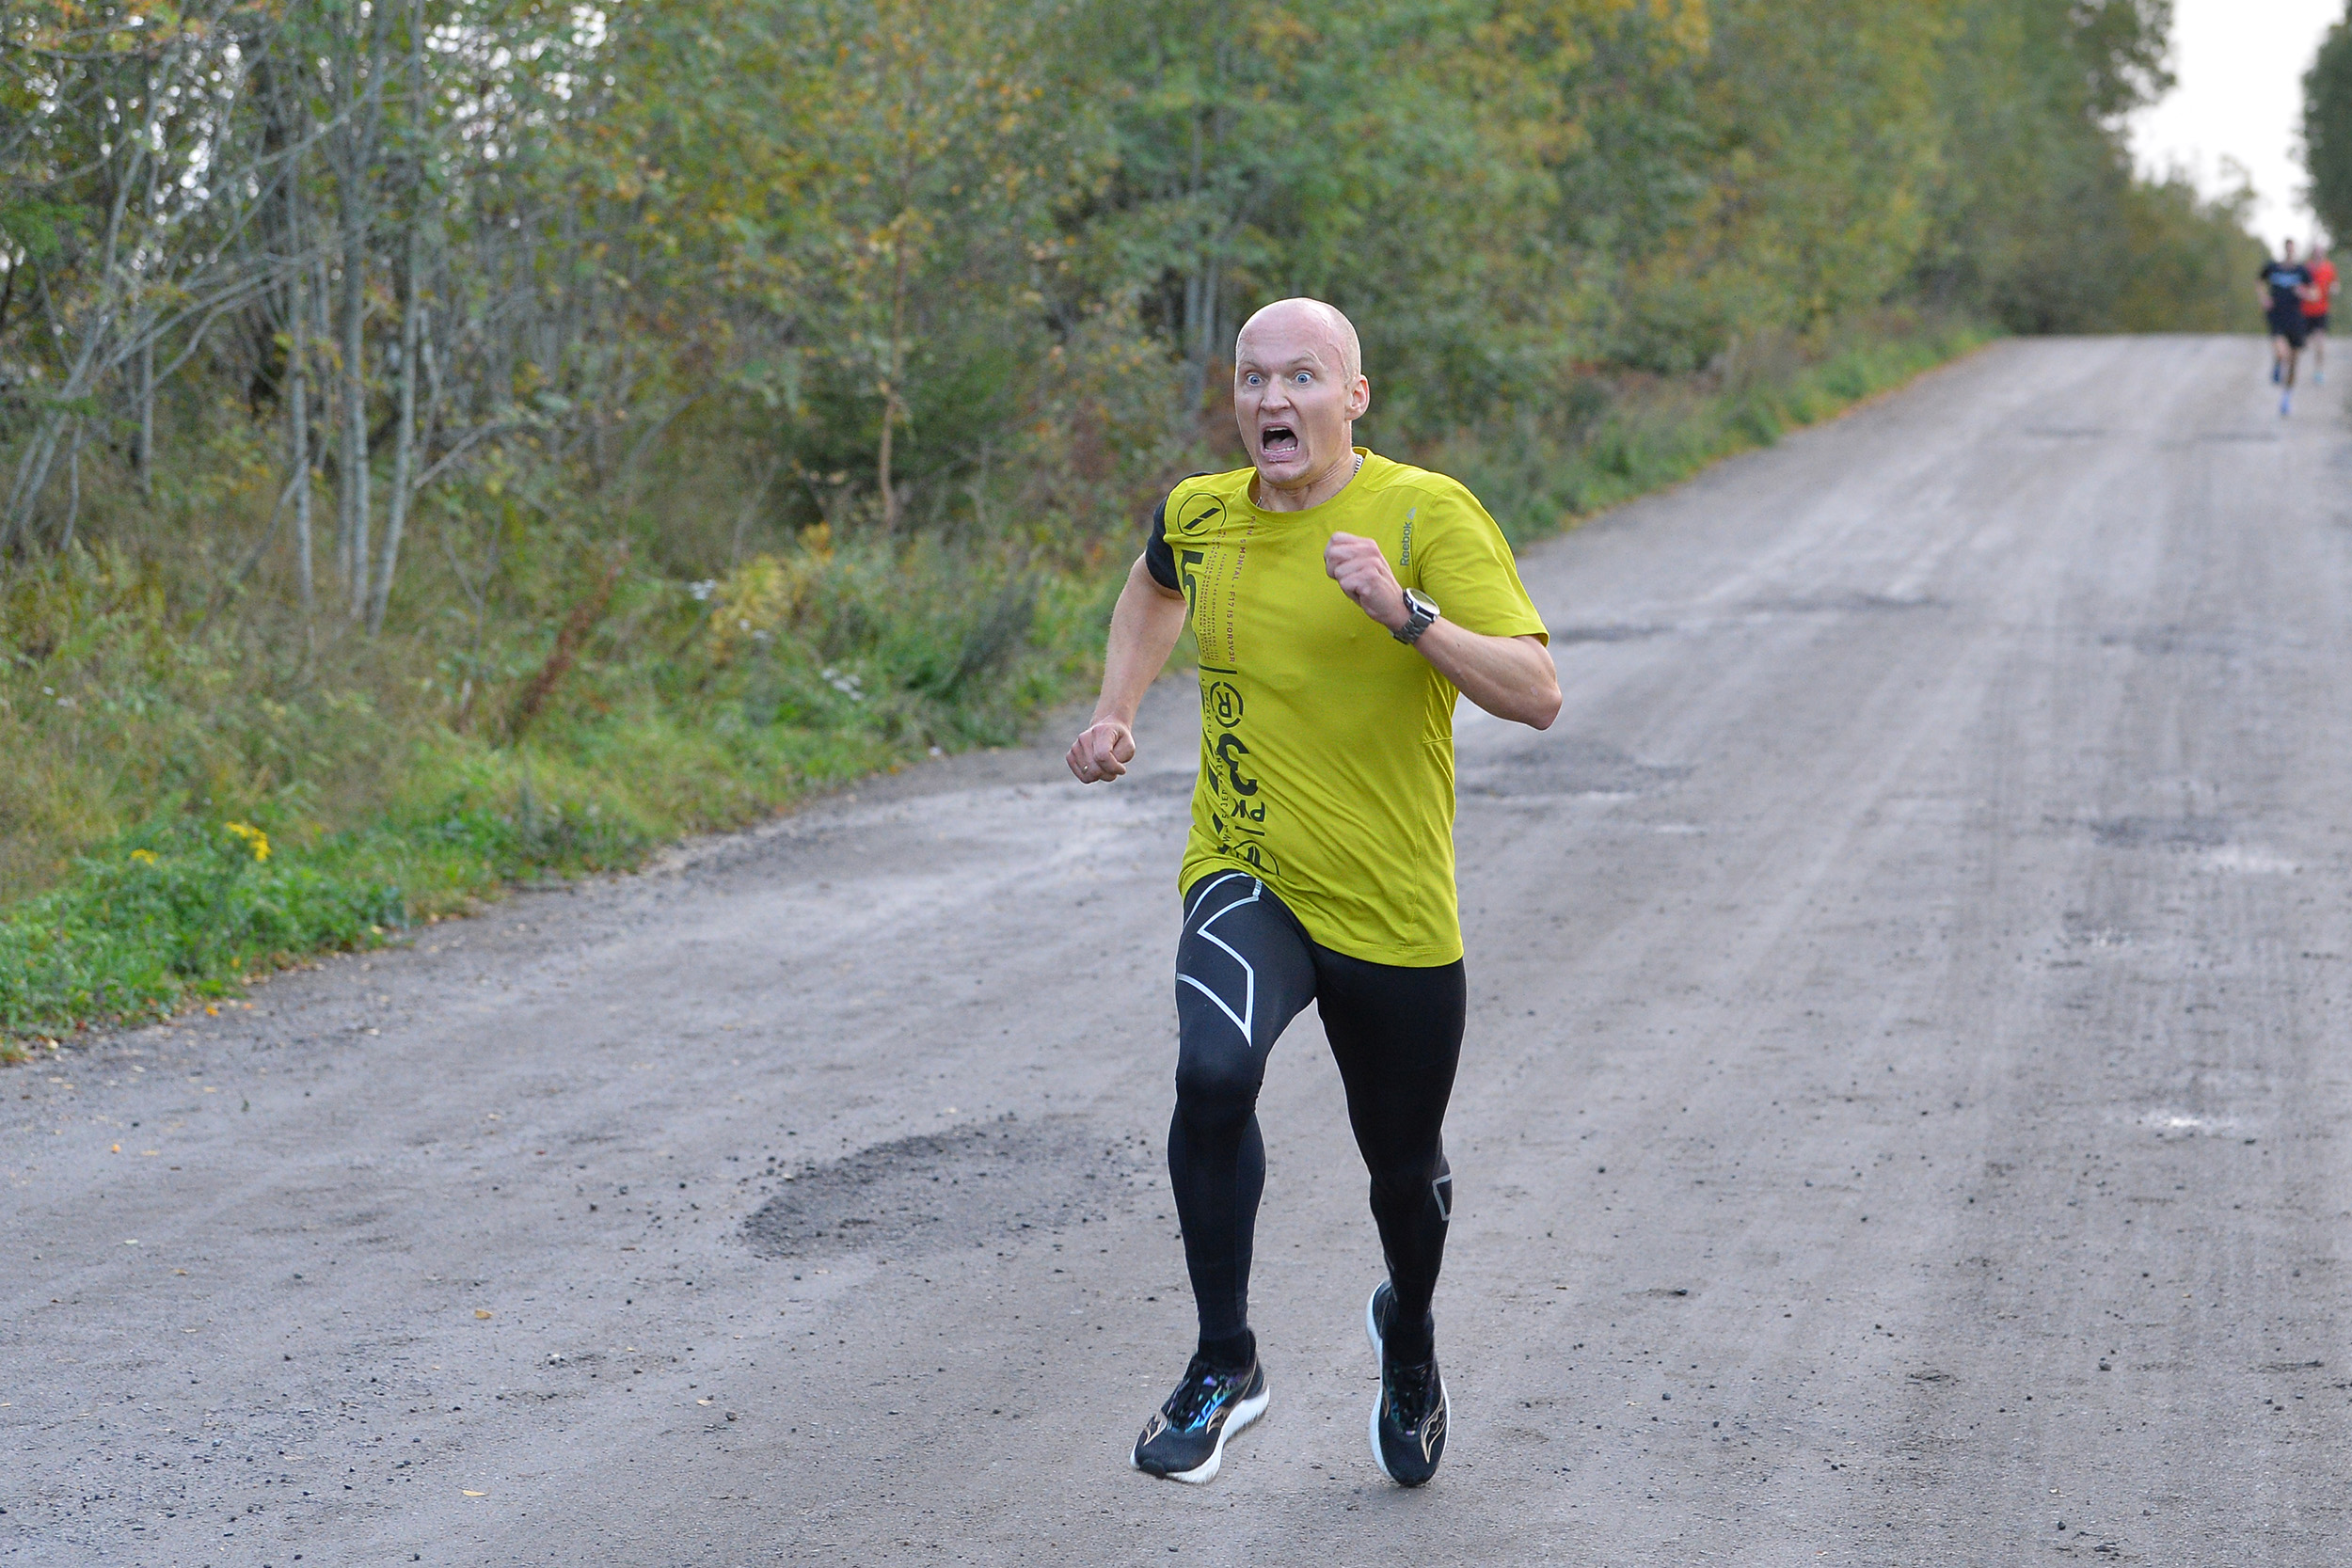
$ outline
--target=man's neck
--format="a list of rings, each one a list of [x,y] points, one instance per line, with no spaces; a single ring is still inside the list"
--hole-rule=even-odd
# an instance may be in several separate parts
[[[1304,486],[1287,490],[1271,485],[1261,475],[1252,481],[1253,499],[1260,510],[1271,513],[1285,513],[1305,511],[1335,498],[1350,483],[1361,467],[1361,455],[1355,452],[1351,445],[1343,458]]]

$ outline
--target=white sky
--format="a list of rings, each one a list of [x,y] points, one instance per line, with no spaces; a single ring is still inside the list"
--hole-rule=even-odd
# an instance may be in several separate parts
[[[2174,0],[2171,65],[2179,84],[2166,99],[2132,118],[2131,146],[2142,167],[2153,172],[2176,164],[2186,167],[2208,193],[2226,188],[2224,158],[2233,158],[2249,171],[2257,194],[2256,232],[2273,248],[2287,232],[2307,238],[2314,224],[2301,195],[2307,178],[2298,157],[2302,79],[2328,25],[2344,15],[2346,0]]]

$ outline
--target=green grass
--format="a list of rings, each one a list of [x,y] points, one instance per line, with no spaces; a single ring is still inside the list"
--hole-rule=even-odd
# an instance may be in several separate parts
[[[185,563],[108,550],[17,566],[0,589],[0,1059],[18,1059],[83,1028],[167,1015],[319,951],[379,944],[417,923],[460,913],[517,881],[630,867],[664,842],[764,819],[816,791],[939,752],[1013,741],[1026,720],[1095,678],[1103,624],[1136,540],[1122,534],[1049,558],[1029,540],[852,542],[836,549],[820,534],[697,588],[649,567],[627,574],[548,705],[517,738],[511,710],[603,559],[560,528],[531,536],[507,508],[510,596],[496,616],[438,607],[381,642],[320,638],[263,599],[192,591]],[[1987,341],[1973,325],[1892,321],[1823,343],[1771,343],[1710,379],[1579,382],[1539,418],[1503,418],[1409,456],[1469,482],[1516,542],[1531,541],[1883,391]]]
[[[247,974],[322,948],[362,945],[407,917],[403,889],[326,854],[302,863],[258,860],[246,840],[223,829],[207,833],[194,824],[175,824],[138,835],[80,863],[64,886],[19,904],[0,925],[0,1012],[20,1029],[55,1021],[164,1016],[194,998],[230,994]]]

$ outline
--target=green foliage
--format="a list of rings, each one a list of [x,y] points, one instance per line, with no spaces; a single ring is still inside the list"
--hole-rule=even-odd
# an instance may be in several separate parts
[[[2228,332],[2246,330],[2252,322],[2249,285],[2265,258],[2265,246],[2249,231],[2254,194],[2247,185],[2214,200],[2204,198],[2187,177],[2176,174],[2163,181],[2136,182],[2123,195],[2126,237],[2111,291],[2095,323],[2100,328],[2118,331]]]
[[[694,593],[651,572],[629,577],[575,673],[522,745],[501,744],[446,669],[416,660],[399,680],[311,653],[299,626],[219,617],[198,628],[183,583],[79,551],[13,582],[4,631],[18,659],[0,674],[0,749],[25,763],[0,776],[15,901],[0,907],[0,1048],[94,1022],[133,1020],[234,990],[244,976],[321,949],[371,945],[404,927],[463,911],[515,880],[627,867],[677,834],[755,822],[806,794],[941,750],[1009,743],[1025,718],[1089,676],[1123,558],[1056,567],[926,540],[839,546],[812,533],[781,556],[760,554]],[[1751,350],[1719,382],[1586,379],[1565,389],[1547,418],[1500,417],[1419,454],[1469,481],[1520,542],[1847,406],[1982,340],[1964,325],[1873,320],[1813,348],[1781,338]],[[520,678],[548,650],[543,624],[489,634],[469,669]],[[563,553],[526,526],[513,547],[536,562]],[[548,569],[540,592],[556,593],[565,573]]]
[[[2117,118],[2169,87],[2162,64],[2170,9],[2168,0],[2115,0],[2061,7],[2032,0],[1966,0],[1955,8],[1955,37],[1943,52],[1938,93],[1949,120],[1934,238],[1919,258],[1919,275],[1928,298],[1974,306],[2019,332],[2240,329],[2252,266],[2241,200],[2200,201],[2183,177],[2150,183],[2135,180]]]
[[[1970,341],[1975,321],[2031,331],[2234,326],[2251,263],[2242,204],[2133,178],[2118,118],[2163,87],[2164,0],[685,0],[596,10],[535,4],[27,0],[0,17],[0,906],[43,897],[54,928],[7,1028],[135,1013],[277,953],[358,940],[384,898],[426,918],[520,877],[625,864],[669,836],[752,821],[812,789],[930,751],[998,742],[1089,669],[1104,609],[1152,501],[1174,474],[1235,461],[1222,388],[1237,323],[1271,297],[1315,293],[1358,320],[1376,393],[1365,440],[1461,474],[1526,538],[1825,413]],[[175,893],[114,944],[129,846],[155,845],[155,886],[212,875],[224,821],[265,828],[279,858],[237,872],[211,927]]]
[[[233,987],[241,976],[317,949],[368,944],[401,924],[457,911],[516,879],[623,867],[679,833],[755,822],[803,795],[940,749],[1009,742],[1023,716],[1063,689],[1100,632],[1101,585],[1008,569],[927,543],[847,548],[818,564],[803,597],[753,635],[719,638],[713,608],[743,608],[743,597],[714,591],[707,609],[669,582],[640,577],[527,744],[514,748],[457,718],[441,674],[378,685],[365,670],[306,668],[297,628],[191,636],[170,584],[75,554],[17,587],[13,630],[41,637],[45,654],[0,675],[0,748],[19,761],[0,778],[16,899],[0,917],[0,1040],[146,1015]],[[545,635],[527,629],[485,653],[484,667],[527,668],[545,653]],[[269,859],[258,862],[230,821],[265,834]]]
[[[2303,136],[2306,165],[2311,177],[2310,198],[2312,209],[2330,235],[2352,236],[2352,17],[2333,24],[2326,35],[2313,63],[2304,77]]]
[[[1724,374],[1709,382],[1647,377],[1589,378],[1564,393],[1543,417],[1519,416],[1459,433],[1435,448],[1425,459],[1468,483],[1516,544],[1540,538],[1596,512],[1685,479],[1720,458],[1774,442],[1784,434],[1825,419],[1989,341],[1985,329],[1962,320],[1915,318],[1892,313],[1851,323],[1810,347],[1788,337],[1767,337],[1745,344]]]

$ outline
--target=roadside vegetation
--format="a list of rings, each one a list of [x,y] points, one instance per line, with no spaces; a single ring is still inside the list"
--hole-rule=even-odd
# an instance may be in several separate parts
[[[752,822],[812,790],[939,752],[1009,741],[1041,705],[1082,687],[1150,503],[1173,475],[1233,462],[1219,356],[1256,303],[1312,292],[1357,316],[1376,384],[1369,443],[1461,474],[1522,541],[1867,397],[1997,332],[2234,326],[2253,257],[2233,206],[2133,178],[2115,127],[2164,82],[2158,0],[1318,0],[1271,12],[1205,0],[675,0],[606,11],[496,0],[29,1],[0,10],[0,1031],[16,1052],[87,1023],[164,1013],[272,966],[453,912],[514,880],[627,865],[677,834]]]
[[[2308,195],[2311,207],[2330,235],[2352,236],[2352,6],[2345,16],[2330,26],[2303,82],[2303,153],[2311,182]]]

